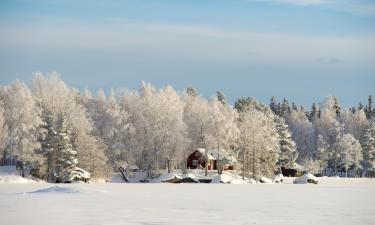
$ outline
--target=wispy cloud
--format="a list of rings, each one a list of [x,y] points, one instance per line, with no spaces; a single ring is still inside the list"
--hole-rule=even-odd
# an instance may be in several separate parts
[[[375,1],[367,0],[249,0],[249,1],[277,3],[278,4],[289,4],[299,6],[320,6],[333,9],[336,10],[354,13],[359,14],[375,14]]]
[[[151,61],[168,60],[183,62],[192,62],[214,64],[253,65],[305,66],[309,67],[320,66],[339,65],[345,67],[372,67],[374,63],[375,41],[374,37],[325,37],[252,32],[236,31],[199,26],[189,26],[172,24],[140,23],[118,21],[110,25],[92,27],[75,23],[60,28],[54,27],[12,28],[3,28],[3,34],[0,38],[0,52],[7,52],[7,49],[21,49],[50,52],[75,52],[86,51],[103,52],[103,54],[116,55],[120,58],[129,56]],[[338,62],[345,61],[345,65]]]

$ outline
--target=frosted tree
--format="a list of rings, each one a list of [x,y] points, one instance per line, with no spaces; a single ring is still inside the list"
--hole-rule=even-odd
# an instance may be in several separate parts
[[[344,128],[344,132],[347,133],[351,134],[358,140],[360,140],[363,135],[365,130],[368,125],[368,121],[366,117],[366,115],[363,110],[357,110],[357,111],[353,113],[350,109],[346,109],[341,112],[341,115],[340,120]]]
[[[104,174],[108,170],[106,167],[106,160],[100,164],[94,164],[105,156],[104,150],[100,145],[101,141],[93,135],[93,126],[92,121],[88,118],[88,114],[83,103],[80,93],[76,90],[69,88],[59,77],[57,73],[53,73],[46,76],[38,72],[33,79],[32,88],[38,107],[46,112],[50,112],[54,121],[59,121],[58,115],[62,112],[65,115],[68,126],[68,128],[71,132],[72,143],[73,147],[77,152],[79,160],[79,166],[87,170],[95,177],[97,173],[86,168],[85,168],[88,164],[90,168],[95,168],[95,170],[102,170],[100,174]]]
[[[328,157],[330,156],[329,151],[330,147],[328,143],[324,140],[322,135],[318,135],[317,137],[316,150],[316,156],[315,158],[319,161],[320,169],[321,170],[326,169],[328,162],[330,158]]]
[[[111,163],[116,164],[117,162],[126,161],[129,163],[135,163],[130,154],[131,148],[132,150],[131,140],[133,133],[133,128],[130,122],[130,114],[121,108],[117,102],[113,89],[108,100],[103,91],[99,90],[96,100],[89,95],[84,95],[82,101],[85,105],[88,111],[89,117],[94,121],[94,134],[102,139],[105,146],[107,156],[111,162]]]
[[[222,149],[222,148],[226,149],[229,154],[233,154],[233,152],[238,135],[239,131],[237,125],[237,121],[238,115],[236,111],[232,108],[226,105],[223,105],[221,101],[214,99],[209,103],[211,111],[210,121],[208,121],[212,126],[210,142],[211,141],[209,146],[218,149]],[[218,172],[221,173],[222,169],[223,162],[220,160],[217,161]]]
[[[227,103],[227,98],[225,94],[221,91],[217,91],[216,96],[218,101],[222,103],[224,105],[228,104]]]
[[[354,138],[353,135],[349,134],[344,134],[341,138],[339,143],[340,157],[340,162],[341,166],[345,169],[345,174],[347,178],[348,174],[349,167],[353,167],[354,173],[355,174],[361,167],[360,163],[362,160],[362,149],[360,144],[359,141]]]
[[[363,159],[363,172],[362,176],[364,176],[369,173],[367,172],[370,171],[374,171],[375,169],[375,120],[373,119],[371,120],[370,120],[369,124],[365,130],[362,139]]]
[[[6,125],[8,129],[7,133],[7,137],[5,141],[5,156],[16,157],[20,161],[20,165],[22,169],[23,176],[25,167],[33,167],[38,161],[43,160],[42,156],[36,153],[36,150],[40,148],[38,140],[40,133],[39,129],[42,122],[40,116],[40,110],[36,107],[35,100],[27,86],[19,81],[17,81],[10,86],[5,88],[4,93],[4,116]]]
[[[172,162],[176,164],[182,160],[184,152],[186,149],[186,142],[185,137],[186,127],[183,121],[183,116],[184,104],[180,97],[172,88],[168,86],[161,90],[156,90],[152,85],[143,83],[139,92],[133,92],[126,94],[123,101],[124,109],[128,111],[132,116],[131,121],[135,128],[138,153],[138,163],[141,168],[148,170],[151,176],[158,174],[159,169],[164,165],[169,169],[173,168]]]
[[[296,143],[296,147],[298,152],[298,161],[301,162],[307,159],[315,159],[315,130],[313,125],[308,119],[303,111],[299,110],[297,111],[292,111],[287,120],[288,125],[291,132],[293,141]]]
[[[258,179],[262,176],[272,176],[276,170],[276,162],[278,161],[279,147],[279,139],[276,131],[274,122],[272,118],[270,118],[260,111],[255,109],[250,109],[240,113],[238,124],[240,132],[239,141],[239,157],[242,162],[243,178],[251,175],[254,179]]]
[[[285,99],[283,99],[283,101],[281,105],[280,112],[280,116],[284,118],[287,118],[291,111],[291,109],[289,105],[289,102]]]
[[[278,163],[277,163],[280,168],[283,167],[292,167],[297,158],[298,154],[296,149],[296,145],[294,141],[292,139],[288,126],[282,117],[276,119],[276,126],[277,132],[279,136],[280,152],[278,160]]]
[[[61,112],[57,129],[57,151],[56,172],[59,182],[64,182],[73,180],[77,174],[76,169],[77,163],[78,165],[77,152],[73,148],[71,137],[71,132],[68,128],[66,123],[66,119],[65,115]]]
[[[0,97],[0,154],[1,157],[4,153],[5,142],[7,137],[7,127],[5,123],[5,119],[4,114],[5,108],[4,110],[3,104]]]
[[[280,108],[279,108],[276,100],[274,96],[271,98],[270,104],[270,108],[276,115],[280,115]]]
[[[47,158],[46,173],[47,179],[50,181],[54,181],[56,178],[56,169],[57,147],[57,139],[58,141],[57,133],[55,128],[54,117],[48,112],[44,112],[45,115],[43,116],[44,120],[44,124],[43,126],[45,129],[44,136],[41,141],[41,148],[43,155]]]
[[[370,94],[368,98],[368,103],[364,111],[365,111],[367,118],[371,119],[373,118],[375,113],[375,109],[373,108],[373,104],[372,97]]]

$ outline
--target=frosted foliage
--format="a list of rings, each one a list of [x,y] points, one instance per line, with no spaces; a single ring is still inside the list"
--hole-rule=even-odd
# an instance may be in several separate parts
[[[78,163],[77,156],[77,152],[73,150],[73,147],[71,141],[71,134],[70,130],[68,130],[65,117],[62,113],[59,119],[59,124],[57,128],[57,163],[56,167],[57,171],[57,176],[61,182],[70,181],[76,174],[76,166]]]
[[[19,160],[27,164],[32,164],[37,161],[42,160],[41,156],[36,154],[34,151],[40,147],[38,140],[39,127],[41,124],[40,109],[36,107],[35,100],[27,86],[19,81],[17,81],[10,86],[6,87],[3,93],[4,103],[4,110],[3,114],[7,127],[7,136],[5,140],[5,144],[6,154],[9,155],[18,156]]]
[[[362,157],[362,149],[360,144],[358,140],[353,137],[354,136],[350,134],[346,134],[344,135],[343,135],[339,143],[340,152],[341,164],[345,170],[347,172],[350,167],[355,167],[353,168],[357,169],[361,167],[360,162],[363,158]]]
[[[124,97],[124,107],[133,116],[131,121],[134,126],[136,134],[136,147],[138,155],[137,158],[138,165],[151,172],[157,172],[161,166],[166,164],[171,161],[176,165],[180,161],[184,159],[183,156],[186,149],[186,138],[185,140],[186,127],[182,120],[183,116],[183,110],[184,104],[180,97],[172,88],[168,86],[161,90],[157,90],[149,84],[143,83],[139,92],[133,92],[127,93]]]
[[[310,158],[314,157],[315,145],[315,131],[312,123],[308,119],[303,111],[292,111],[288,118],[287,122],[290,130],[292,134],[292,138],[295,142],[298,153],[298,161],[303,161]]]
[[[239,155],[243,163],[243,169],[247,175],[250,175],[258,180],[260,176],[272,176],[276,170],[276,164],[279,154],[279,140],[273,120],[268,117],[263,113],[255,109],[251,109],[240,114],[238,125],[240,131],[239,142],[239,148],[240,150]]]
[[[38,72],[33,79],[32,89],[38,104],[44,111],[50,112],[54,116],[53,120],[58,122],[58,116],[61,112],[65,115],[68,128],[72,133],[72,144],[75,151],[77,151],[78,157],[80,164],[86,165],[90,165],[91,168],[96,168],[94,157],[101,158],[104,153],[104,149],[96,145],[99,141],[92,135],[93,129],[92,123],[89,119],[85,108],[81,99],[78,91],[69,88],[59,77],[57,73],[53,73],[46,76]],[[106,168],[102,167],[97,167],[97,170],[103,169],[103,174]],[[89,97],[89,93],[87,93],[85,101]],[[92,176],[96,176],[94,172]]]
[[[345,109],[341,114],[341,115],[340,119],[344,127],[345,133],[347,133],[351,134],[358,140],[360,140],[363,135],[365,130],[368,125],[367,117],[362,109],[360,110],[355,111],[355,113],[348,109]]]
[[[296,144],[295,143],[292,139],[288,126],[285,122],[283,118],[278,118],[276,128],[277,126],[277,131],[279,135],[280,152],[278,161],[278,165],[281,167],[289,167],[293,166],[294,163],[297,158]]]
[[[375,170],[375,120],[373,119],[371,120],[370,120],[369,124],[365,130],[363,137],[362,136],[363,156],[364,160],[363,161],[364,173]]]
[[[5,122],[4,112],[5,110],[3,104],[0,99],[0,154],[2,153],[4,146],[5,148],[5,143],[7,135],[7,128]]]

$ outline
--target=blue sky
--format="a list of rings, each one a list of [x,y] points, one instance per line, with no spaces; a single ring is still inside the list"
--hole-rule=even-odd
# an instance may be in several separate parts
[[[189,86],[195,86],[203,96],[209,97],[219,90],[224,91],[231,101],[240,96],[254,96],[267,104],[273,95],[280,99],[284,97],[299,104],[307,106],[314,101],[318,102],[328,95],[337,95],[344,106],[355,105],[360,101],[366,101],[368,93],[375,95],[375,1],[357,0],[193,0],[189,1],[167,0],[82,1],[42,0],[1,0],[0,5],[0,84],[8,84],[16,79],[30,81],[35,71],[46,73],[56,70],[68,84],[81,89],[87,87],[94,92],[99,88],[122,87],[137,88],[142,80],[152,83],[159,87],[169,84],[180,90]]]

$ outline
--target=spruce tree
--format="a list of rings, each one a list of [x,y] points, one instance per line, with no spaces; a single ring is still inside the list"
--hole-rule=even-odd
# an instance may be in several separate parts
[[[372,104],[372,97],[373,96],[369,95],[368,100],[368,104],[364,110],[368,119],[371,119],[373,117],[374,111]]]
[[[51,113],[46,113],[45,118],[45,123],[44,127],[46,131],[45,136],[41,143],[43,153],[47,159],[47,172],[48,180],[51,181],[55,179],[55,166],[56,162],[57,144],[57,133],[55,129],[54,124],[53,117]]]
[[[187,95],[188,95],[193,98],[195,98],[199,95],[198,94],[196,89],[192,87],[188,87],[186,90]]]
[[[334,106],[333,106],[337,117],[340,117],[341,111],[341,107],[339,105],[338,100],[335,96],[334,98]]]
[[[281,105],[280,114],[281,118],[282,116],[285,120],[290,113],[291,111],[289,104],[289,102],[285,99],[283,99],[283,103]]]
[[[315,121],[318,117],[318,109],[315,102],[312,104],[310,115],[309,113],[309,117],[308,117],[310,122],[311,122]]]
[[[279,106],[276,101],[275,97],[273,96],[271,99],[270,105],[270,109],[277,115],[281,114],[280,113],[280,109]]]
[[[224,105],[228,104],[227,103],[226,97],[224,93],[221,91],[217,91],[217,97],[218,101],[219,101]]]
[[[62,112],[59,119],[60,119],[57,131],[57,148],[58,152],[57,157],[57,166],[56,164],[58,178],[60,182],[64,182],[73,180],[76,173],[76,165],[78,164],[77,153],[73,148],[71,141],[71,132],[67,127],[65,115]]]
[[[373,119],[369,121],[369,124],[367,128],[364,133],[362,140],[363,160],[363,175],[365,175],[370,171],[374,170],[375,168],[375,120]]]
[[[279,167],[289,167],[293,166],[294,163],[297,158],[298,154],[296,149],[296,145],[292,138],[291,134],[288,128],[288,125],[286,124],[284,119],[280,117],[279,116],[276,120],[276,126],[279,137],[280,149],[280,153],[279,157],[278,162]]]

